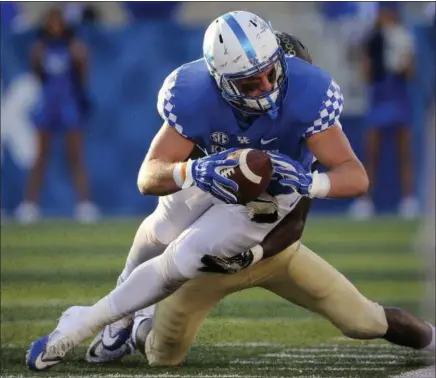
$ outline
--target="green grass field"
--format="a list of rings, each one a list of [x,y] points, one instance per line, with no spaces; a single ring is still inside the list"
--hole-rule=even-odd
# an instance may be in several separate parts
[[[202,328],[197,341],[183,366],[169,369],[149,368],[143,358],[137,355],[107,366],[91,366],[84,361],[85,344],[76,349],[66,361],[45,374],[51,377],[274,377],[393,377],[426,365],[423,356],[410,350],[393,347],[383,341],[359,342],[344,338],[334,327],[319,317],[294,306],[268,292],[253,289],[230,296],[217,306]],[[1,357],[2,377],[25,377],[45,375],[30,373],[24,365],[25,351],[30,342],[53,329],[61,312],[72,304],[90,304],[113,288],[140,220],[106,221],[98,225],[84,226],[65,221],[44,223],[34,226],[24,227],[12,224],[3,224],[1,232]],[[339,218],[314,218],[309,221],[304,237],[304,242],[349,277],[365,295],[384,304],[400,306],[419,314],[424,274],[419,255],[412,248],[418,224],[389,219],[382,219],[368,223],[355,223]]]

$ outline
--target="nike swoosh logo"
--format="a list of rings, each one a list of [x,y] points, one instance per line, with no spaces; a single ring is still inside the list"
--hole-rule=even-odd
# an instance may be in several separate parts
[[[261,139],[261,144],[263,145],[268,144],[277,139],[279,138],[277,137],[267,140]]]
[[[102,341],[103,345],[107,347],[110,347],[117,342],[118,338],[118,335],[112,336],[110,331],[110,327],[105,327],[104,332],[103,330]]]
[[[35,365],[38,370],[42,370],[46,369],[51,366],[57,364],[59,361],[59,359],[53,360],[43,360],[42,357],[42,352],[37,358],[35,361]]]
[[[100,357],[102,353],[101,353],[103,349],[102,340],[99,340],[91,347],[89,351],[89,355],[93,358],[98,358]]]

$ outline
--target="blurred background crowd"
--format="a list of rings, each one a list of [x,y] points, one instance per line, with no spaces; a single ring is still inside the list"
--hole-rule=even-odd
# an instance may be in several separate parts
[[[157,199],[140,196],[136,186],[137,172],[151,140],[162,123],[156,109],[157,93],[165,77],[181,64],[200,57],[204,30],[214,18],[229,10],[249,10],[272,22],[274,29],[288,32],[300,38],[310,51],[315,64],[329,71],[342,88],[345,98],[342,124],[357,153],[364,162],[372,183],[369,195],[355,200],[317,201],[313,212],[347,214],[354,219],[367,219],[377,214],[395,214],[408,220],[424,215],[434,194],[435,64],[435,2],[101,2],[65,2],[61,3],[45,2],[1,2],[1,162],[2,166],[1,195],[2,217],[15,217],[22,223],[36,222],[42,217],[73,216],[80,222],[93,222],[104,216],[124,216],[145,215],[153,210]]]

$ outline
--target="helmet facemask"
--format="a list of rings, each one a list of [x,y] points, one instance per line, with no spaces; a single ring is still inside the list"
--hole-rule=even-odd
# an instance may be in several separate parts
[[[213,75],[222,93],[223,98],[240,111],[250,115],[258,115],[269,114],[273,119],[277,115],[277,111],[285,97],[287,79],[286,64],[283,51],[280,46],[271,57],[261,64],[254,64],[252,68],[243,72],[237,73],[219,75],[217,73]],[[273,86],[272,90],[257,96],[250,96],[244,93],[244,88],[245,84],[240,84],[242,81],[260,74],[272,68],[272,73],[274,77],[270,82]]]

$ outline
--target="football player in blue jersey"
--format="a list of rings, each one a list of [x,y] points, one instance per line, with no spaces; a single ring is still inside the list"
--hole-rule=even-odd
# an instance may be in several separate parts
[[[142,263],[130,255],[117,287],[93,306],[85,307],[73,306],[62,315],[56,330],[32,343],[27,355],[27,364],[33,370],[44,370],[61,361],[67,352],[103,327],[118,321],[125,322],[124,333],[129,334],[130,314],[163,300],[189,280],[204,275],[203,255],[226,259],[239,255],[241,251],[252,250],[252,264],[265,257],[259,244],[271,230],[307,198],[350,197],[364,193],[368,187],[367,176],[340,127],[339,119],[343,106],[343,98],[339,87],[326,72],[298,58],[285,56],[271,28],[264,20],[248,12],[230,12],[214,20],[206,31],[203,46],[204,58],[184,65],[168,76],[158,96],[158,109],[165,122],[154,139],[138,175],[140,193],[160,196],[158,208],[138,230],[132,249],[147,243],[148,255],[157,256]],[[230,189],[237,190],[237,184],[220,173],[238,164],[226,158],[229,148],[248,148],[268,150],[274,164],[275,178],[260,202],[254,201],[245,206],[236,204],[236,198]],[[381,336],[388,329],[382,306],[359,297],[352,304],[362,301],[366,313],[358,315],[364,324],[357,332],[361,337],[367,330],[365,321],[369,320],[372,327],[368,332]],[[102,340],[106,348],[117,349],[125,340],[121,331],[113,335],[109,326],[104,328]],[[298,250],[303,250],[303,260],[318,260],[297,242],[292,245],[287,256],[271,260],[287,271],[287,260]],[[327,173],[310,172],[314,156],[329,169]],[[196,147],[207,155],[197,159],[188,159]],[[274,214],[265,222],[255,215]],[[329,274],[327,270],[320,268],[317,273]]]

